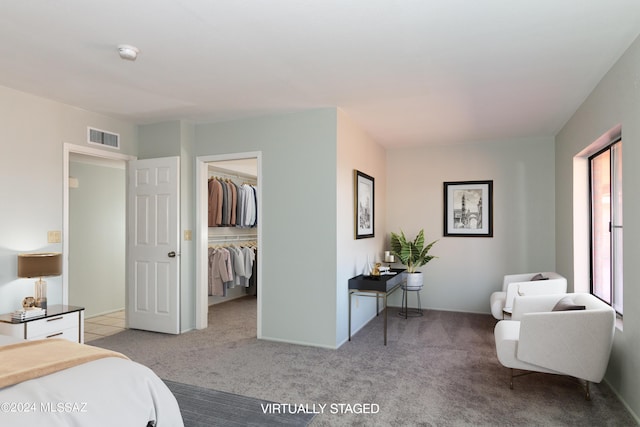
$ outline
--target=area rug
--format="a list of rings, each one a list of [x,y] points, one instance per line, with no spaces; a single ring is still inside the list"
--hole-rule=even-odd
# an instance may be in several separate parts
[[[267,401],[220,391],[213,390],[167,380],[163,380],[175,396],[181,411],[185,427],[238,426],[307,426],[314,417],[314,413],[306,413],[283,407],[274,402]]]

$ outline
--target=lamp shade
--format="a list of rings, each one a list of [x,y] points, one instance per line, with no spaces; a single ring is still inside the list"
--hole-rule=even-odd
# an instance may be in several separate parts
[[[26,254],[18,254],[18,277],[23,278],[29,278],[51,276],[57,276],[62,274],[62,258],[61,253],[30,253]]]

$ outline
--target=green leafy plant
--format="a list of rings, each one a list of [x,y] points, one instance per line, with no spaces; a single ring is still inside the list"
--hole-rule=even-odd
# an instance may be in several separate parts
[[[425,246],[424,230],[421,230],[413,241],[408,241],[405,236],[404,232],[401,231],[400,234],[391,233],[391,253],[395,256],[397,256],[400,262],[407,267],[407,272],[412,273],[416,272],[416,269],[426,264],[437,256],[429,255],[428,253],[437,240],[434,241]]]

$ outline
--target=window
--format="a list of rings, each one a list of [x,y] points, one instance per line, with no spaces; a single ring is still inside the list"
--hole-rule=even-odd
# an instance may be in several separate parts
[[[591,293],[611,305],[622,316],[623,310],[622,240],[622,139],[618,139],[589,158],[590,187],[591,223]]]

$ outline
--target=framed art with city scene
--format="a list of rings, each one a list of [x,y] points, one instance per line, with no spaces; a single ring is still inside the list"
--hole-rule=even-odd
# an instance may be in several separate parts
[[[493,180],[486,181],[474,181],[444,182],[444,236],[475,237],[493,237]]]
[[[357,170],[354,170],[354,202],[355,224],[355,239],[368,238],[374,237],[374,200],[375,196],[374,187],[374,178]]]

